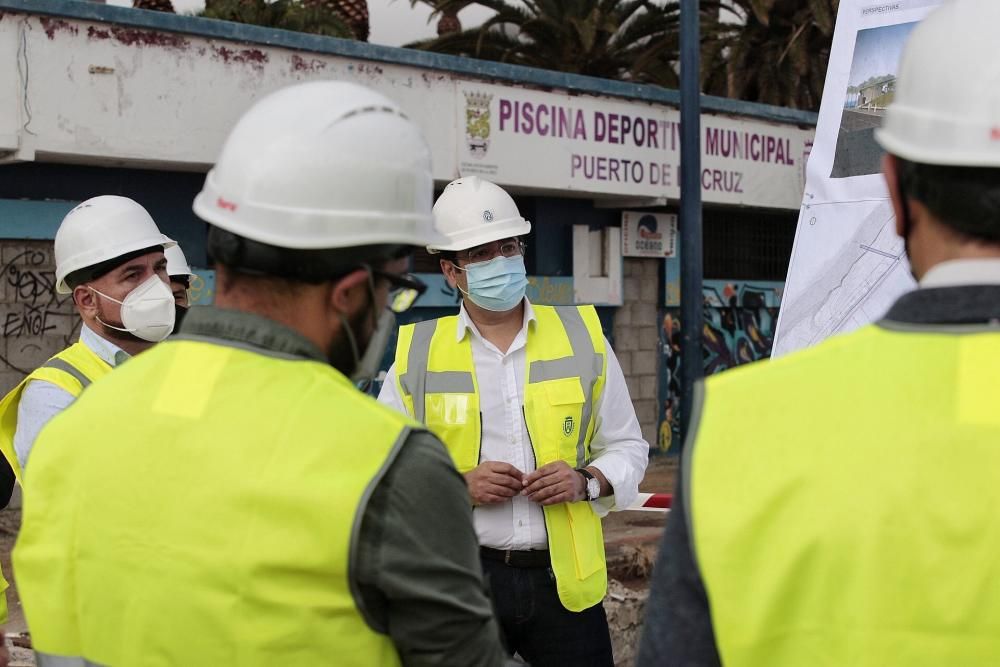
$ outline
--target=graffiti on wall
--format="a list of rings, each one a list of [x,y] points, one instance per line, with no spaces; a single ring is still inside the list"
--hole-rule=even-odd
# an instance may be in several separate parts
[[[739,365],[767,358],[770,354],[783,284],[772,282],[742,282],[706,281],[703,290],[704,305],[703,348],[704,371],[707,376]],[[664,308],[660,334],[661,350],[661,396],[665,397],[661,410],[658,448],[663,452],[670,450],[679,451],[680,442],[681,350],[680,309],[675,307]]]
[[[23,242],[4,246],[0,251],[3,261],[0,272],[0,358],[3,362],[3,370],[26,374],[42,363],[52,355],[72,342],[78,334],[80,322],[75,312],[70,295],[58,295],[55,290],[55,273],[51,242]]]

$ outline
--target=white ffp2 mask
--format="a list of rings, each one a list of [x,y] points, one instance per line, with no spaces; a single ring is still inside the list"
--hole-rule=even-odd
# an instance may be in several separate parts
[[[123,326],[119,327],[102,322],[106,326],[116,330],[131,333],[144,340],[151,342],[161,342],[172,332],[175,319],[174,297],[170,288],[160,277],[154,274],[127,294],[124,300],[120,301],[102,293],[91,287],[90,289],[100,296],[121,305],[121,319]]]

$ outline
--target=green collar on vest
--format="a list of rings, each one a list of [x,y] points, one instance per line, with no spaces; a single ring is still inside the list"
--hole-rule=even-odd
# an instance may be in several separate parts
[[[327,358],[317,346],[299,333],[275,321],[259,315],[243,311],[223,309],[212,306],[198,306],[190,308],[182,323],[180,337],[214,338],[224,342],[238,343],[244,346],[248,345],[265,351],[327,363]]]

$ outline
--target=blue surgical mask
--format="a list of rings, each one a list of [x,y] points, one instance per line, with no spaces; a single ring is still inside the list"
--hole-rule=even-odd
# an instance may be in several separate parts
[[[523,256],[519,255],[512,257],[499,256],[491,260],[468,265],[463,270],[467,272],[468,292],[464,292],[472,302],[484,309],[496,312],[507,312],[517,307],[523,298],[528,284]]]

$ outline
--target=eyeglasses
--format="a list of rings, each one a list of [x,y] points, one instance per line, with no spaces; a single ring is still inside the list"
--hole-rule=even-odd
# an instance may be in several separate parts
[[[509,239],[507,240],[490,243],[482,245],[467,251],[456,253],[456,259],[470,263],[477,263],[489,261],[501,255],[508,258],[523,255],[526,249],[526,244],[519,239]]]
[[[395,313],[401,313],[410,309],[417,300],[427,290],[427,285],[414,275],[410,274],[394,274],[376,269],[370,268],[371,275],[388,281],[390,285],[387,305]]]

